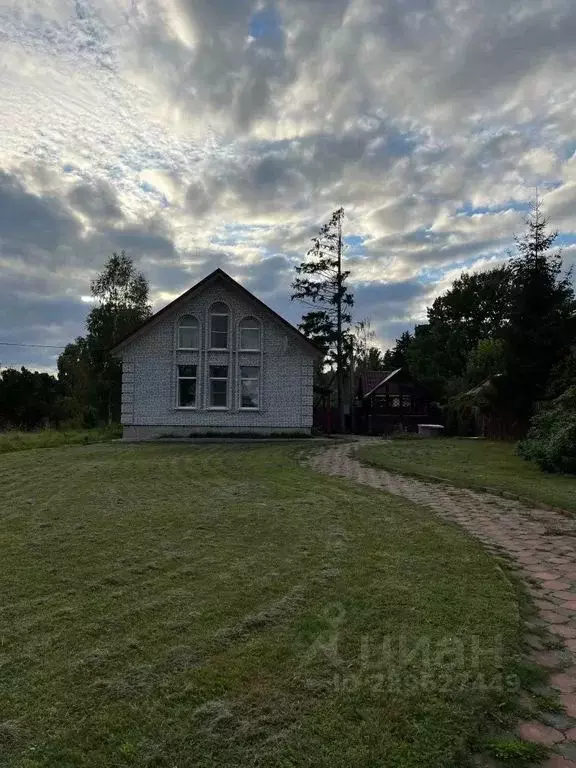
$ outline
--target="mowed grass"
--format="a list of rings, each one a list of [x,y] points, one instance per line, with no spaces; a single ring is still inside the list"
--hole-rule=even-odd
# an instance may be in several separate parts
[[[15,430],[0,432],[0,454],[38,448],[57,447],[65,445],[78,444],[89,444],[99,442],[105,442],[122,437],[122,429],[120,425],[111,425],[107,427],[79,430],[68,430],[46,429],[30,432]]]
[[[498,564],[458,529],[435,520],[429,512],[372,489],[319,475],[298,466],[294,446],[101,445],[13,453],[0,457],[0,708],[0,763],[11,768],[146,766],[176,768],[326,766],[342,768],[459,766],[485,715],[509,699],[509,671],[518,645],[519,621],[516,590]]]
[[[536,503],[541,503],[576,512],[576,476],[545,474],[535,464],[526,461],[515,454],[515,445],[510,443],[460,439],[440,438],[434,439],[393,440],[363,447],[360,451],[360,457],[366,462],[400,473],[425,475],[443,479],[457,486],[475,488],[489,488],[514,494]]]

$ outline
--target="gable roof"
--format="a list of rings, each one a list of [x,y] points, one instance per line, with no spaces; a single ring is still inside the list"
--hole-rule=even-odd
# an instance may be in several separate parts
[[[371,371],[367,370],[359,372],[359,377],[362,394],[362,397],[365,398],[372,394],[381,386],[399,373],[403,369],[399,368],[398,369],[392,370]]]
[[[324,351],[320,349],[295,327],[220,268],[218,268],[204,278],[174,300],[158,311],[136,329],[119,341],[111,350],[112,354],[117,355],[127,345],[145,333],[148,329],[157,324],[162,317],[178,307],[182,303],[193,297],[203,289],[211,282],[219,278],[230,288],[239,292],[270,314],[308,347],[315,356],[324,355]]]

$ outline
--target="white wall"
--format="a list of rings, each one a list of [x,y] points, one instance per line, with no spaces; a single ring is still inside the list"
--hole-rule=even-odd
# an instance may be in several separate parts
[[[125,426],[125,436],[141,437],[156,434],[182,434],[213,431],[310,431],[312,424],[314,356],[307,346],[271,315],[217,279],[191,300],[166,314],[123,350],[122,422]],[[208,352],[209,309],[215,301],[222,301],[230,307],[230,351]],[[239,409],[239,379],[238,370],[240,365],[261,365],[261,401],[259,411],[243,411]],[[208,365],[225,364],[229,366],[229,410],[210,410],[208,398]],[[177,364],[196,364],[198,368],[197,410],[182,410],[177,408]],[[257,317],[262,323],[262,353],[237,352],[238,322],[247,316]],[[196,315],[201,325],[201,350],[197,352],[178,351],[176,331],[178,320],[184,314]]]

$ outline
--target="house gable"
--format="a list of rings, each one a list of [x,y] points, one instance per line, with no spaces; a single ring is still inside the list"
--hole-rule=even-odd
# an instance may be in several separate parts
[[[284,330],[288,330],[294,340],[301,345],[311,355],[318,360],[325,354],[295,327],[222,270],[218,268],[177,298],[156,313],[138,328],[123,339],[111,350],[113,355],[122,357],[127,347],[138,340],[143,335],[150,332],[156,325],[169,317],[173,318],[185,313],[185,309],[198,297],[208,289],[216,289],[222,292],[222,296],[235,295],[245,303],[250,303],[258,314],[267,313],[271,320],[280,325]]]
[[[232,432],[309,431],[312,425],[314,361],[322,354],[288,323],[230,278],[219,271],[181,296],[115,348],[115,354],[122,359],[123,378],[122,399],[122,422],[128,436],[142,436],[220,431]],[[256,335],[245,334],[246,329],[256,330]]]

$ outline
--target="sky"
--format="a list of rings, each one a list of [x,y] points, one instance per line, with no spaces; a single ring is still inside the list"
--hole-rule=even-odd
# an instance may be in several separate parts
[[[576,3],[569,0],[115,0],[0,0],[0,343],[50,345],[55,348],[0,346],[0,364],[54,370],[59,347],[83,333],[90,282],[113,251],[125,249],[150,281],[154,309],[160,308],[219,266],[292,322],[298,322],[304,308],[290,301],[290,282],[317,229],[336,207],[345,207],[346,263],[355,297],[355,320],[369,318],[383,347],[425,317],[425,307],[464,270],[483,270],[505,258],[536,189],[565,249],[566,265],[576,262]]]

